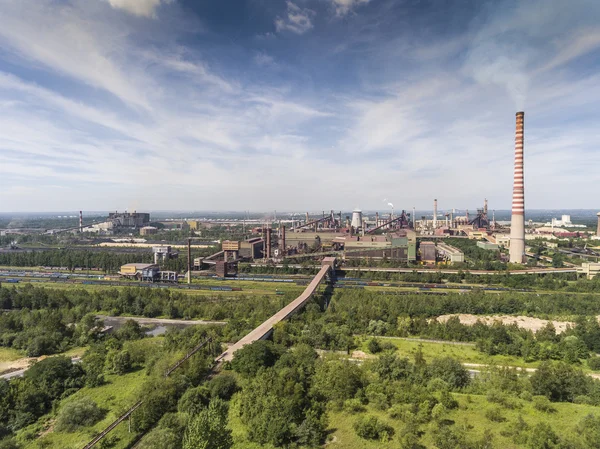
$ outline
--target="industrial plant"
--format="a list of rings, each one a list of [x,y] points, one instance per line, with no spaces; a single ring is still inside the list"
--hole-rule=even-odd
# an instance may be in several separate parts
[[[429,212],[420,211],[418,217],[415,207],[396,210],[390,202],[391,211],[365,211],[358,207],[349,212],[330,210],[315,214],[307,212],[251,217],[246,211],[241,218],[165,218],[152,220],[148,212],[111,212],[102,219],[84,223],[83,212],[79,211],[79,226],[51,231],[51,233],[69,232],[88,235],[95,234],[100,238],[111,237],[113,244],[152,247],[153,263],[142,264],[132,263],[122,267],[120,275],[126,278],[156,282],[178,281],[178,273],[161,268],[169,261],[180,257],[179,251],[187,249],[187,281],[193,272],[209,272],[221,277],[236,275],[240,262],[260,266],[281,265],[297,265],[331,256],[346,264],[390,263],[397,267],[453,265],[462,268],[466,260],[465,254],[456,239],[476,240],[475,248],[496,253],[492,258],[504,263],[525,264],[532,258],[527,241],[585,237],[600,240],[600,212],[595,235],[585,230],[585,225],[573,223],[569,214],[544,224],[525,220],[524,147],[524,112],[516,112],[511,220],[497,221],[495,211],[490,208],[487,198],[482,198],[481,206],[472,211],[450,207],[433,198]],[[219,250],[201,257],[191,255],[191,242],[203,241],[205,236],[213,235],[216,229],[228,237],[204,242],[205,247],[218,246]],[[590,260],[584,274],[596,273],[598,258]],[[178,244],[171,245],[167,235],[177,232],[180,237]]]

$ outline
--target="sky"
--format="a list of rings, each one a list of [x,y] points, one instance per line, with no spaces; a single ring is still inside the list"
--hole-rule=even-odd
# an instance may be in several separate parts
[[[234,210],[269,211],[375,209],[428,209],[437,197],[440,210],[480,207],[486,197],[492,209],[509,209],[511,203],[516,111],[525,110],[525,208],[600,208],[600,4],[595,0],[213,0],[0,0],[0,212],[87,210]]]

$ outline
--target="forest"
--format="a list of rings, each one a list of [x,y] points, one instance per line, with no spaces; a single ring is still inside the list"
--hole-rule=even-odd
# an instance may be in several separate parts
[[[89,438],[89,428],[96,429],[117,413],[94,394],[133,376],[140,376],[131,403],[143,397],[144,403],[132,416],[132,435],[117,431],[102,447],[125,448],[133,435],[144,435],[139,448],[310,448],[345,440],[350,447],[436,448],[440,449],[508,447],[581,449],[599,447],[600,384],[586,373],[600,368],[600,326],[593,316],[600,314],[600,304],[596,294],[540,294],[533,292],[503,292],[495,296],[478,291],[445,295],[385,295],[375,290],[323,289],[301,313],[275,327],[272,341],[260,341],[237,352],[232,362],[211,375],[212,359],[227,342],[236,341],[292,299],[291,292],[282,297],[253,295],[228,298],[188,294],[173,290],[136,288],[58,289],[23,285],[0,288],[0,344],[31,356],[59,354],[72,347],[88,347],[80,364],[72,364],[68,357],[54,356],[38,362],[20,379],[0,382],[0,445],[1,449],[56,447],[79,447],[68,442]],[[457,359],[443,355],[426,358],[419,349],[407,357],[386,341],[390,338],[416,337],[444,341],[472,342],[479,352],[489,355],[507,354],[538,363],[533,373],[509,367],[489,367],[475,376]],[[171,329],[162,338],[149,338],[133,320],[112,335],[103,334],[97,314],[227,320],[227,326]],[[550,324],[536,333],[500,323],[464,325],[454,318],[439,323],[434,317],[455,313],[524,315],[544,317],[571,317],[574,324],[561,334]],[[210,336],[216,343],[187,362],[182,369],[165,380],[163,372],[183,353]],[[357,362],[349,356],[368,335],[368,355]]]

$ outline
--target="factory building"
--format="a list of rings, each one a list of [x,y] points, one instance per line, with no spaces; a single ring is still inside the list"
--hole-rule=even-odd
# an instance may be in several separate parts
[[[161,221],[159,222],[165,230],[189,230],[189,223],[183,220],[169,220],[167,221]]]
[[[465,262],[464,253],[457,248],[447,244],[441,242],[437,244],[437,253],[440,259],[446,260],[451,263],[460,263]]]
[[[240,242],[239,249],[239,256],[242,258],[257,259],[261,258],[264,250],[264,243],[263,238],[257,237]]]
[[[436,247],[434,242],[428,241],[421,241],[419,247],[420,253],[420,257],[421,261],[428,264],[431,263],[436,264]]]
[[[113,227],[122,227],[137,228],[141,228],[147,225],[150,221],[150,213],[139,213],[135,212],[131,213],[126,212],[122,213],[115,212],[109,214],[108,220],[113,223]]]
[[[145,226],[140,229],[140,234],[141,236],[145,236],[149,235],[156,234],[158,230],[158,228],[151,226]]]
[[[119,273],[122,276],[132,279],[145,279],[149,278],[153,279],[159,276],[159,267],[157,264],[137,263],[129,263],[121,266]]]
[[[173,259],[178,257],[178,253],[172,251],[172,246],[156,246],[152,248],[154,256],[154,263],[157,264],[166,260]]]
[[[414,232],[407,230],[402,230],[386,235],[352,236],[338,237],[333,243],[339,244],[343,242],[344,248],[344,256],[347,259],[360,258],[366,258],[381,259],[386,258],[392,260],[408,262],[411,260],[411,255],[416,255],[416,238]]]
[[[524,112],[517,112],[516,117],[515,157],[514,168],[513,199],[512,204],[511,227],[511,242],[509,252],[509,262],[521,264],[525,262],[525,240],[524,213],[525,209],[524,202]]]
[[[587,279],[592,279],[596,276],[600,274],[600,263],[582,263],[581,267],[577,269],[578,274],[582,274],[586,275]]]
[[[495,251],[499,250],[499,246],[497,243],[493,243],[488,241],[478,241],[477,243],[477,247],[482,248],[480,249]]]

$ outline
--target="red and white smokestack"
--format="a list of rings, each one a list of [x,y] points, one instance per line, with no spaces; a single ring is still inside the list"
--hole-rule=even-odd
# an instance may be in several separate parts
[[[82,211],[79,211],[79,232],[82,233],[83,233],[83,226]]]
[[[525,207],[524,204],[524,112],[516,112],[515,158],[514,167],[514,179],[513,190],[512,209],[509,260],[512,263],[524,263],[525,259],[525,239],[524,216]]]

